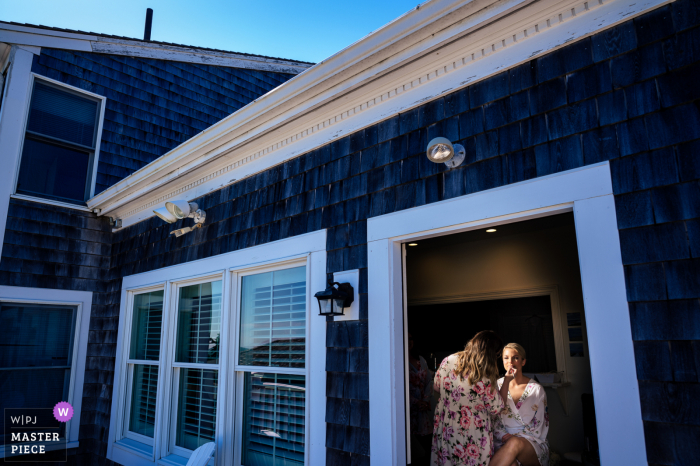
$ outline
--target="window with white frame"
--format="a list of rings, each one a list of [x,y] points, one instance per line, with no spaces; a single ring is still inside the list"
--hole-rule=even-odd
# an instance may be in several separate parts
[[[197,447],[221,438],[228,432],[235,432],[234,465],[294,466],[304,464],[306,439],[307,318],[308,307],[307,266],[304,260],[295,264],[206,276],[200,279],[172,280],[159,287],[133,290],[130,294],[129,326],[124,333],[125,371],[126,375],[122,395],[121,435],[117,435],[117,445],[149,455],[152,462],[173,455],[186,459]],[[233,392],[234,416],[223,416],[220,399]],[[226,378],[221,371],[231,371],[232,387],[226,387]],[[226,288],[236,289],[238,293],[225,293]],[[159,443],[164,446],[156,453],[155,446]]]
[[[44,408],[48,416],[52,416],[52,409],[59,401],[66,401],[74,407],[73,419],[60,426],[60,436],[66,440],[68,448],[78,447],[79,423],[81,411],[89,328],[90,308],[92,301],[92,292],[0,286],[0,413],[9,408]],[[4,426],[0,422],[0,445],[5,435]],[[0,459],[5,456],[5,449],[0,446]],[[56,449],[57,445],[48,444],[47,450]]]
[[[241,465],[291,465],[304,463],[306,381],[304,368],[306,363],[306,266],[240,276],[240,329],[238,362],[236,371],[243,387],[240,404],[244,413],[242,418]]]
[[[49,199],[55,201],[81,205],[93,195],[101,117],[103,110],[104,98],[57,82],[32,75],[32,91],[29,105],[20,165],[16,186],[16,194]]]

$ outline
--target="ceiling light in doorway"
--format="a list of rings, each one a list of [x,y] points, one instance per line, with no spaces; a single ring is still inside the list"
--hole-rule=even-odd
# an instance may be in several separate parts
[[[419,244],[417,243],[408,243],[408,246],[416,246]]]
[[[438,137],[431,140],[427,148],[426,154],[430,161],[437,163],[444,163],[449,168],[454,168],[460,165],[464,161],[466,153],[464,147],[458,144],[452,144],[451,141],[443,137]]]
[[[496,229],[492,228],[491,229],[487,229],[486,232],[488,233],[492,233],[497,231]]]

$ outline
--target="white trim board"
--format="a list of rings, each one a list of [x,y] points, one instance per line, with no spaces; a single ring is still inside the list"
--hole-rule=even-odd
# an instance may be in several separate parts
[[[241,370],[235,360],[238,326],[230,323],[233,318],[240,277],[254,270],[258,272],[288,266],[307,265],[307,365],[305,369],[280,370],[286,373],[301,373],[307,376],[306,447],[306,464],[324,464],[326,428],[325,420],[326,398],[325,346],[326,319],[318,316],[312,299],[315,291],[326,288],[326,230],[315,232],[182,264],[124,277],[122,284],[117,347],[107,454],[107,458],[125,464],[144,465],[165,464],[178,458],[166,459],[166,455],[184,451],[169,444],[167,433],[156,433],[152,451],[136,450],[121,442],[123,427],[120,417],[125,408],[123,399],[128,345],[126,331],[129,326],[130,302],[134,292],[144,292],[165,288],[164,311],[176,297],[175,287],[218,277],[223,280],[222,297],[222,354],[231,355],[229,361],[222,359],[218,365],[220,405],[217,409],[217,448],[215,465],[231,464],[235,457],[233,431],[222,429],[222,421],[240,413],[234,409],[236,398],[237,371]],[[158,383],[159,400],[163,399],[173,366],[172,355],[160,355],[163,381]],[[169,332],[163,331],[161,346],[172,343],[175,331],[171,321]],[[157,425],[161,425],[167,408],[160,405],[157,414]],[[266,372],[266,368],[255,368],[256,371]]]
[[[86,365],[87,349],[92,301],[92,292],[23,287],[0,286],[0,301],[13,302],[20,302],[53,305],[70,305],[78,307],[71,370],[71,381],[68,401],[74,409],[74,416],[68,423],[67,427],[69,448],[77,447],[78,443],[83,395],[83,389]]]
[[[401,245],[406,242],[566,212],[574,212],[579,255],[599,443],[602,464],[646,464],[646,454],[629,314],[609,165],[605,162],[442,202],[368,219],[369,347],[372,354],[370,361],[370,445],[372,465],[405,466],[404,362]],[[624,397],[610,387],[618,386],[621,380],[632,381]]]
[[[380,30],[246,106],[90,200],[88,205],[123,219],[123,225],[128,226],[151,216],[153,208],[174,197],[192,199],[302,154],[358,130],[568,44],[664,4],[668,0],[645,0],[632,4],[619,0],[581,2],[577,0],[543,0],[533,3],[523,0],[492,2],[451,2],[436,0],[428,2],[425,15],[433,19],[434,23],[422,24],[422,7]],[[355,65],[355,59],[365,48],[367,57]],[[337,62],[337,57],[347,56],[349,65]],[[395,36],[387,38],[389,29]],[[443,28],[435,31],[436,24]]]
[[[243,54],[234,52],[218,51],[178,45],[102,36],[88,33],[73,33],[33,27],[9,24],[0,22],[0,42],[19,45],[51,48],[165,60],[249,69],[283,73],[298,74],[314,65],[292,60]]]

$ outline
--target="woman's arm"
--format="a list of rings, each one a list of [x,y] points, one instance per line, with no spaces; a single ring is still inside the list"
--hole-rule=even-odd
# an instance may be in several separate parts
[[[507,404],[508,395],[509,389],[509,384],[512,379],[513,381],[513,369],[511,368],[506,374],[502,385],[499,391],[499,393],[504,403]]]

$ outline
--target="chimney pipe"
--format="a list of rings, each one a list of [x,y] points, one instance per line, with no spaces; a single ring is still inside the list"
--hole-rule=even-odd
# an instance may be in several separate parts
[[[153,11],[151,8],[147,8],[144,35],[144,41],[150,41],[151,39],[151,31],[153,15]]]

